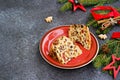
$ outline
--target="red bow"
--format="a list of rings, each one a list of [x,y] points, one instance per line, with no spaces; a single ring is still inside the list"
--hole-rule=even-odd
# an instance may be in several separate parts
[[[79,8],[85,12],[86,10],[83,5],[79,3],[80,4],[76,4],[75,1],[76,0],[67,0],[73,4],[73,11],[76,11],[77,8]]]
[[[96,21],[97,20],[98,20],[107,18],[120,16],[120,13],[114,8],[110,6],[99,6],[91,9],[91,13]],[[94,12],[99,10],[108,10],[112,11],[107,14],[99,14]]]

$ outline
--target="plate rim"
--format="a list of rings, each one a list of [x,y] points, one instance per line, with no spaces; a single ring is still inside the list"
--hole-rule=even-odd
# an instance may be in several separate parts
[[[70,67],[65,67],[56,65],[52,63],[44,57],[41,47],[42,43],[43,40],[48,33],[56,29],[58,29],[65,26],[65,27],[69,27],[71,25],[60,25],[55,27],[54,27],[50,29],[46,32],[45,32],[39,42],[39,51],[43,59],[48,63],[53,66],[57,68],[64,69],[75,69],[83,67],[89,64],[95,59],[98,54],[99,48],[99,43],[97,39],[93,33],[91,31],[90,33],[94,38],[96,42],[97,46],[97,49],[95,54],[92,59],[89,60],[89,61],[82,65]]]

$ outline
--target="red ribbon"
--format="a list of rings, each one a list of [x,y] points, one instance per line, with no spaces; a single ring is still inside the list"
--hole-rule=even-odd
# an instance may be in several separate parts
[[[120,32],[113,32],[111,37],[112,39],[119,38],[120,38]]]
[[[77,9],[78,8],[84,11],[85,13],[86,11],[86,10],[83,5],[79,3],[80,4],[77,4],[73,1],[75,0],[67,0],[73,4],[73,11],[76,11]]]
[[[110,6],[97,6],[99,7],[92,8],[91,11],[90,11],[93,16],[95,20],[106,19],[107,18],[120,16],[120,13],[114,8]],[[94,11],[98,11],[99,10],[109,10],[111,11],[107,14],[99,14]]]

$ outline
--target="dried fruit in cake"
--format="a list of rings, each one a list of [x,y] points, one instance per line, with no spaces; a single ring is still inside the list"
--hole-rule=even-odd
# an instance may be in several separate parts
[[[87,26],[79,24],[73,24],[75,25],[70,25],[70,30],[68,32],[69,37],[73,42],[77,42],[81,43],[84,48],[88,50],[90,50],[91,46],[91,37],[89,29]]]
[[[54,59],[59,62],[63,64],[65,64],[71,60],[73,58],[75,58],[81,54],[82,54],[82,50],[78,47],[80,46],[75,45],[68,37],[64,36],[61,36],[55,40],[52,44],[51,46],[49,55]]]

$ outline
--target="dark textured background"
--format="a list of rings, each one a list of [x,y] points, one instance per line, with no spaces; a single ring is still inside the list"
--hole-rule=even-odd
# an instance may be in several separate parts
[[[82,10],[77,10],[76,12],[68,11],[64,13],[59,12],[59,7],[62,5],[57,3],[57,0],[0,0],[0,80],[113,80],[113,77],[112,77],[106,73],[102,73],[101,71],[94,68],[92,64],[90,64],[82,68],[77,69],[73,70],[64,70],[56,68],[48,64],[41,56],[39,52],[38,45],[39,47],[39,41],[42,37],[44,33],[45,33],[50,29],[57,26],[62,25],[77,23],[80,23],[85,24],[87,18],[89,14],[90,7],[88,8],[86,13],[81,11]],[[48,16],[53,16],[54,18],[53,22],[49,24],[44,21],[44,18]],[[116,26],[115,26],[113,30],[108,34],[109,36],[108,40],[109,39],[112,32],[116,31],[120,31],[120,27]],[[115,7],[120,7],[120,1],[119,1],[111,5],[117,6]],[[95,32],[95,28],[94,30],[91,26],[90,29],[94,34]],[[100,44],[100,45],[106,41],[98,40]],[[120,72],[119,74],[116,80],[120,80]]]

